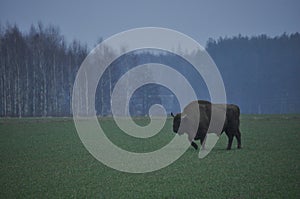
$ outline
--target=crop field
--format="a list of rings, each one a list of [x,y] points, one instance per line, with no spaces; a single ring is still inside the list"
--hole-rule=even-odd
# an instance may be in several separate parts
[[[198,159],[198,152],[191,147],[176,161],[167,167],[154,172],[139,174],[124,173],[108,167],[97,160],[87,151],[78,136],[72,118],[36,118],[14,119],[0,118],[0,167],[1,171],[0,180],[0,198],[153,198],[272,198],[300,198],[300,115],[241,115],[242,148],[241,150],[236,148],[236,140],[234,140],[233,149],[229,151],[226,150],[227,138],[224,133],[210,154],[203,159]],[[100,118],[100,123],[109,138],[117,145],[129,151],[143,152],[156,150],[167,144],[174,135],[172,131],[172,118],[168,119],[164,127],[158,135],[148,139],[133,138],[121,132],[111,118]],[[145,125],[150,121],[146,118],[138,118],[136,122],[141,125]]]

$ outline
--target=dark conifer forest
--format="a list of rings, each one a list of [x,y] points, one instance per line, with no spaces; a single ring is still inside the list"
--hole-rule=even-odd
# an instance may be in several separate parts
[[[290,35],[284,34],[271,38],[265,35],[261,35],[253,37],[249,37],[239,36],[231,38],[221,38],[217,40],[209,40],[206,47],[207,50],[214,60],[221,72],[225,84],[228,101],[240,104],[244,113],[300,113],[300,85],[298,81],[300,73],[300,34],[296,33]]]

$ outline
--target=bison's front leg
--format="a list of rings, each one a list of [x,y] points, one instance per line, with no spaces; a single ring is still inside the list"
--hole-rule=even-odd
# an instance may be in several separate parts
[[[197,150],[198,149],[198,145],[194,142],[193,141],[194,136],[193,136],[190,134],[189,133],[188,139],[190,142],[192,147]]]
[[[198,150],[198,145],[194,142],[192,140],[191,145],[192,146],[193,146],[195,150]]]
[[[206,135],[207,129],[203,129],[199,131],[198,131],[195,138],[193,139],[195,140],[199,140],[200,138],[200,143],[203,151],[204,149],[205,151],[205,145]]]

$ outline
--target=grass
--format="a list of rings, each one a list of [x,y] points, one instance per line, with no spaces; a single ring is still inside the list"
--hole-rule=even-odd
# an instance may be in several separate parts
[[[198,153],[190,147],[184,155],[168,167],[151,173],[139,174],[122,173],[105,166],[92,157],[83,146],[76,132],[73,122],[70,118],[26,119],[0,119],[0,149],[1,153],[0,198],[300,198],[300,159],[299,155],[300,149],[300,115],[242,115],[241,122],[243,149],[237,150],[235,140],[233,150],[226,152],[227,137],[223,134],[212,152],[205,158],[201,160],[197,159]],[[146,140],[132,138],[118,130],[111,119],[101,119],[101,124],[105,130],[109,131],[108,136],[113,142],[124,149],[141,152],[155,150],[166,144],[175,135],[171,132],[172,122],[170,118],[159,134]],[[141,119],[137,122],[142,125],[150,121]]]

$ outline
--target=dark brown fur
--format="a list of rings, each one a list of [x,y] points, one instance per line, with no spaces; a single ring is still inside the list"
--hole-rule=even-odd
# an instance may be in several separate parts
[[[240,120],[239,119],[240,114],[240,110],[238,106],[233,104],[212,104],[208,101],[198,100],[199,101],[194,101],[187,105],[182,113],[178,113],[175,117],[172,112],[171,115],[174,117],[173,122],[173,131],[179,134],[188,133],[188,138],[194,148],[198,149],[197,144],[192,140],[200,140],[201,145],[204,145],[205,138],[210,124],[211,118],[212,108],[216,109],[216,114],[217,122],[221,121],[220,122],[224,121],[223,129],[218,128],[218,125],[212,124],[210,131],[219,135],[225,132],[228,138],[228,142],[227,149],[230,150],[233,142],[233,138],[236,137],[238,144],[238,148],[241,148],[241,133],[239,129]],[[196,132],[190,128],[197,125],[198,129]],[[225,121],[221,118],[225,115]]]

